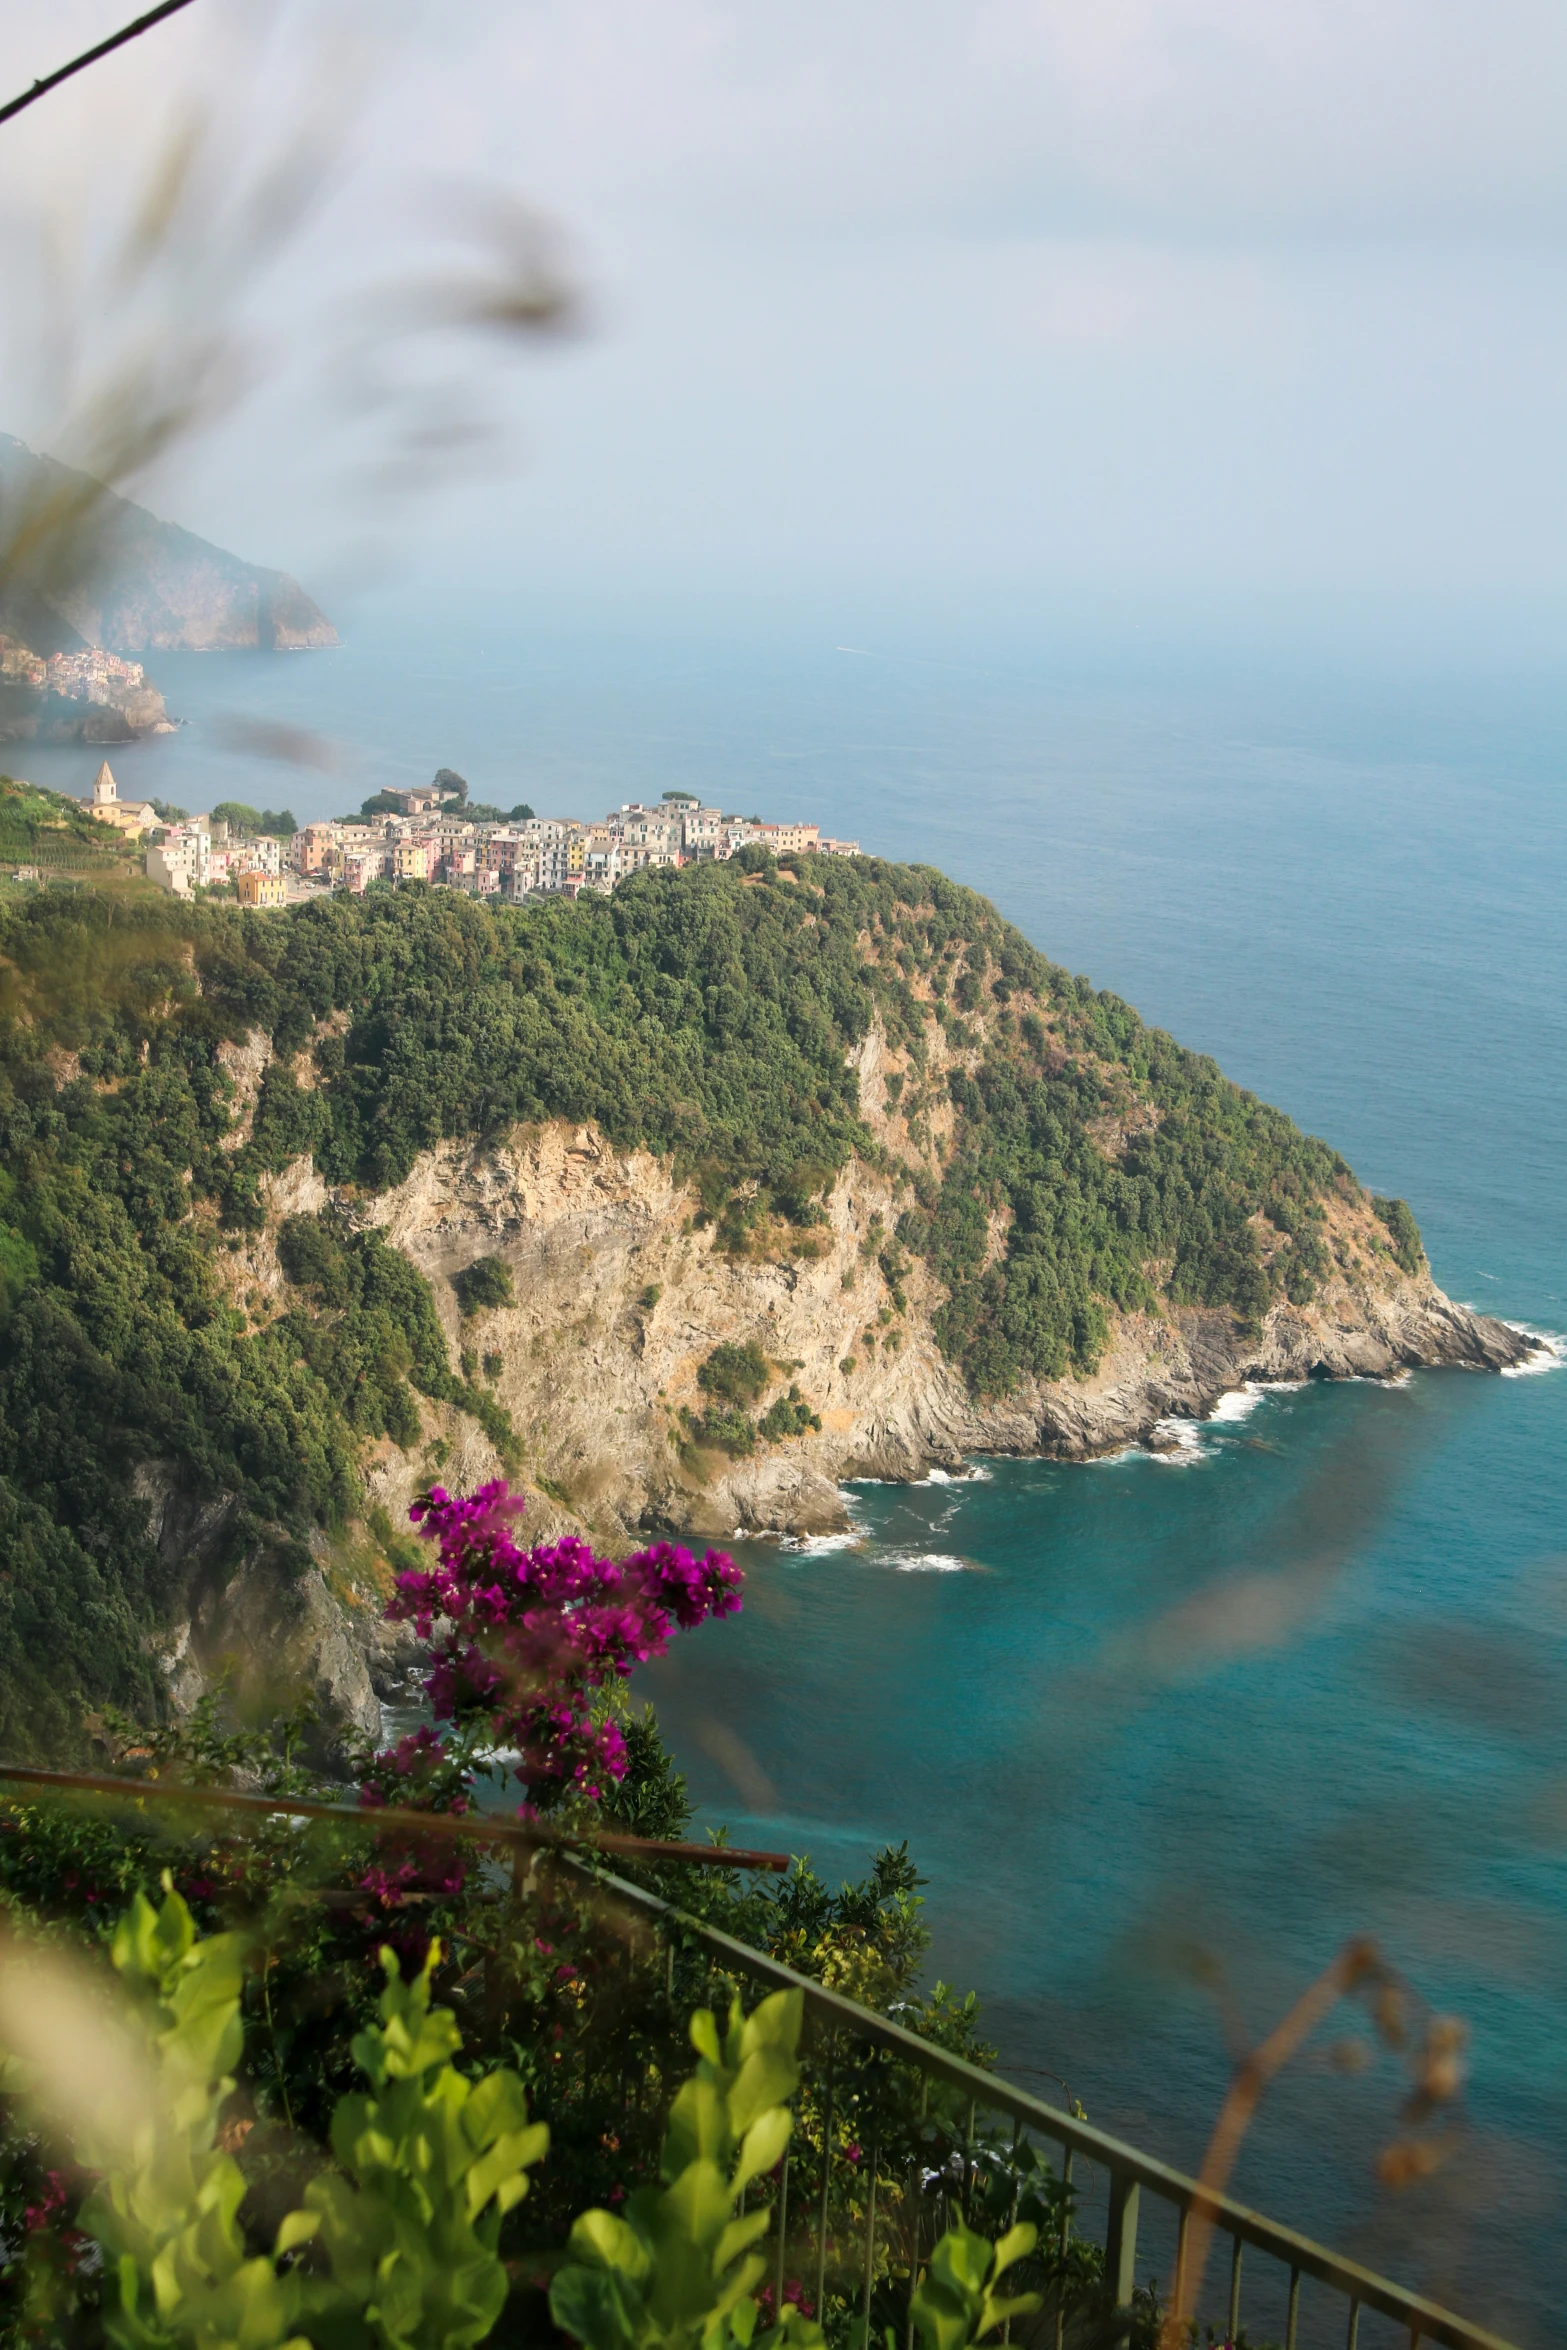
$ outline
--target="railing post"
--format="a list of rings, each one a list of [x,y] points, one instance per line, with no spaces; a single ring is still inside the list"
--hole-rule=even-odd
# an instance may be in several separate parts
[[[863,2350],[869,2350],[872,2296],[874,2277],[878,2149],[874,2139],[871,2144],[867,2212],[866,2256],[863,2289]]]
[[[820,2324],[824,2298],[828,2248],[830,2177],[834,2120],[834,2073],[836,2041],[829,2038],[823,2135],[816,2294],[816,2322]]]
[[[1057,2298],[1054,2350],[1063,2350],[1065,2330],[1066,2262],[1071,2233],[1070,2200],[1069,2194],[1073,2171],[1073,2150],[1069,2144],[1064,2144],[1061,2176],[1063,2189],[1059,2252],[1062,2273]]]
[[[1139,2183],[1124,2172],[1112,2170],[1110,2178],[1109,2211],[1105,2252],[1105,2280],[1114,2308],[1118,2313],[1130,2309],[1135,2287],[1135,2264],[1140,2195]]]
[[[774,2324],[781,2324],[784,2301],[786,2258],[786,2239],[790,2159],[787,2151],[782,2158],[777,2206],[777,2244],[775,2275]]]
[[[1187,2315],[1185,2303],[1191,2218],[1191,2205],[1187,2202],[1180,2206],[1172,2301],[1174,2310]],[[1289,2350],[1295,2350],[1292,2343]]]
[[[921,2229],[918,2196],[918,2167],[917,2162],[913,2174],[914,2185],[909,2197],[910,2209],[909,2258],[909,2294],[905,2327],[905,2350],[914,2350],[915,2336],[914,2304],[917,2291]]]
[[[1286,2341],[1285,2350],[1297,2350],[1298,2323],[1300,2290],[1300,2269],[1292,2267],[1290,2277]]]
[[[1011,2191],[1008,2224],[1009,2229],[1016,2224],[1019,2197],[1018,2190],[1017,2160],[1022,2131],[1021,2119],[1014,2117],[1014,2125],[1011,2154]],[[1004,2346],[1009,2345],[1011,2338],[1011,2321],[1010,2316],[1003,2324],[1001,2340]],[[870,2350],[867,2337],[866,2350]]]
[[[1357,2350],[1358,2340],[1358,2329],[1361,2303],[1353,2297],[1350,2302],[1346,2350]]]
[[[1232,2239],[1232,2256],[1227,2341],[1233,2345],[1238,2335],[1243,2247],[1241,2236],[1237,2233]]]

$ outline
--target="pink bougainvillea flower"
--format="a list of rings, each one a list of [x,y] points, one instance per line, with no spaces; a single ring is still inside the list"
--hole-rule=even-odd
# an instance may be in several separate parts
[[[433,1646],[424,1690],[437,1721],[463,1731],[481,1731],[525,1789],[524,1816],[534,1816],[572,1789],[595,1802],[627,1769],[626,1739],[614,1719],[595,1719],[595,1694],[664,1652],[675,1632],[740,1609],[742,1575],[728,1554],[710,1550],[700,1559],[672,1543],[658,1542],[616,1563],[576,1536],[523,1548],[516,1535],[526,1502],[499,1479],[462,1498],[435,1486],[410,1511],[411,1519],[435,1553],[434,1566],[399,1574],[387,1617],[409,1623]],[[425,1728],[376,1759],[361,1794],[362,1802],[447,1810],[466,1808],[462,1779],[436,1732]]]

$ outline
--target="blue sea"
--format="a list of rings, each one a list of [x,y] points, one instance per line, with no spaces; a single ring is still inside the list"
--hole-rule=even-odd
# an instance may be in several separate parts
[[[1567,1374],[1505,1378],[1446,1372],[1237,1398],[1171,1459],[978,1463],[970,1480],[852,1490],[853,1538],[799,1547],[746,1545],[746,1613],[688,1637],[644,1679],[709,1822],[846,1876],[905,1838],[925,1875],[933,1973],[978,1993],[1006,2070],[1188,2168],[1198,2163],[1237,2048],[1267,2030],[1349,1935],[1370,1934],[1423,2001],[1469,2028],[1463,2131],[1437,2175],[1397,2196],[1375,2182],[1407,2083],[1389,2056],[1349,2070],[1342,2042],[1371,2043],[1358,2011],[1334,2023],[1266,2096],[1233,2182],[1241,2195],[1534,2345],[1561,2338],[1567,2156]],[[1049,955],[1119,994],[1342,1150],[1367,1184],[1410,1200],[1448,1292],[1548,1334],[1567,1330],[1567,703],[1556,681],[1439,665],[1075,655],[1016,641],[1003,652],[835,630],[592,629],[548,612],[435,640],[389,607],[335,656],[168,658],[152,666],[185,730],[113,757],[124,791],[203,807],[226,795],[318,815],[450,764],[485,798],[577,815],[681,785],[745,812],[812,817],[889,855],[929,861],[985,892]],[[234,714],[316,729],[340,771],[287,770],[224,748]],[[84,791],[99,754],[55,748],[11,755],[36,780]]]

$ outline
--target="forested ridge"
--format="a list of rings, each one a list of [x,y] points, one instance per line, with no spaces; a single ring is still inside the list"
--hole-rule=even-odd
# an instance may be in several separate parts
[[[230,1302],[217,1273],[226,1237],[262,1219],[260,1181],[306,1152],[348,1197],[399,1182],[431,1143],[555,1117],[598,1122],[614,1143],[662,1153],[695,1182],[718,1245],[743,1253],[761,1218],[806,1224],[852,1152],[888,1167],[906,1204],[884,1264],[923,1255],[946,1289],[939,1339],[978,1393],[1093,1366],[1111,1308],[1166,1298],[1224,1306],[1252,1321],[1278,1296],[1307,1297],[1323,1267],[1319,1199],[1349,1172],[1338,1157],[1107,995],[1053,966],[977,896],[929,868],[822,858],[788,881],[755,852],[736,864],[641,874],[605,898],[494,908],[423,886],[327,898],[280,915],[131,895],[47,892],[0,908],[0,1752],[64,1750],[85,1698],[153,1709],[158,1677],[143,1640],[168,1598],[133,1475],[155,1460],[190,1493],[239,1496],[235,1543],[272,1540],[288,1573],[312,1524],[339,1525],[356,1511],[362,1439],[418,1435],[413,1388],[476,1412],[505,1450],[506,1419],[487,1392],[452,1367],[427,1283],[397,1251],[330,1214],[286,1234],[287,1310],[250,1316]],[[849,1053],[876,1020],[905,1071],[892,1092],[908,1155],[869,1131]],[[218,1048],[257,1029],[273,1041],[247,1137],[235,1148],[234,1093]],[[1419,1263],[1413,1220],[1390,1205],[1390,1248]],[[944,1158],[922,1147],[938,1099],[954,1113]]]

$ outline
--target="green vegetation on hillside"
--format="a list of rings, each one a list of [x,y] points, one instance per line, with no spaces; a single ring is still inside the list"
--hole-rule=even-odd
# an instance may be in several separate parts
[[[417,1390],[472,1411],[505,1447],[506,1420],[485,1389],[453,1372],[424,1279],[375,1237],[326,1216],[286,1227],[284,1307],[233,1303],[218,1275],[230,1237],[262,1222],[261,1179],[308,1151],[331,1184],[369,1191],[399,1182],[431,1143],[549,1118],[599,1122],[617,1146],[645,1145],[693,1178],[720,1245],[740,1251],[787,1234],[808,1255],[822,1195],[855,1151],[891,1172],[905,1204],[897,1231],[874,1240],[891,1316],[903,1309],[911,1256],[924,1258],[948,1290],[939,1337],[979,1393],[1094,1363],[1110,1307],[1170,1297],[1259,1316],[1276,1296],[1307,1297],[1323,1267],[1319,1197],[1348,1172],[1339,1158],[1108,997],[1049,964],[981,899],[926,868],[824,858],[790,884],[754,851],[735,865],[645,872],[604,898],[499,909],[415,885],[258,917],[229,905],[52,892],[0,906],[0,1550],[0,1752],[62,1748],[83,1698],[151,1709],[158,1689],[142,1640],[168,1582],[131,1480],[154,1460],[190,1495],[239,1497],[238,1541],[269,1525],[284,1545],[357,1509],[360,1443],[374,1433],[414,1441]],[[848,1055],[876,1019],[909,1063],[897,1102],[908,1159],[871,1139]],[[274,1040],[247,1140],[235,1148],[220,1043],[257,1028]],[[710,1418],[738,1441],[753,1395],[718,1390]],[[1419,1264],[1414,1220],[1395,1203],[1382,1211],[1401,1262]],[[796,1434],[811,1415],[791,1394],[762,1433]],[[950,1110],[953,1123],[935,1178],[922,1144]],[[942,1077],[932,1047],[938,1022],[962,1059]],[[464,1308],[497,1302],[473,1266]]]
[[[0,864],[33,864],[52,870],[93,871],[125,863],[125,840],[91,818],[80,802],[0,774]]]

